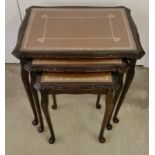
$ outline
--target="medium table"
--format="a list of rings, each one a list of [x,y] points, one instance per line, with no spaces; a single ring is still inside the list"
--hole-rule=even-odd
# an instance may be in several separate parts
[[[26,15],[23,21],[19,30],[17,44],[13,52],[13,55],[20,59],[21,65],[21,76],[33,111],[34,117],[33,124],[37,124],[38,120],[37,111],[36,111],[32,92],[30,84],[28,72],[24,69],[24,65],[30,60],[34,59],[53,59],[58,60],[63,59],[93,59],[97,60],[102,59],[121,59],[125,60],[128,64],[128,69],[126,75],[125,82],[116,109],[114,116],[114,122],[118,122],[117,114],[121,106],[134,76],[135,68],[136,61],[144,56],[144,51],[140,43],[138,32],[134,22],[130,14],[130,10],[127,8],[122,6],[120,7],[45,7],[31,6],[26,11]],[[35,105],[39,108],[39,104]],[[42,113],[39,110],[38,113]]]

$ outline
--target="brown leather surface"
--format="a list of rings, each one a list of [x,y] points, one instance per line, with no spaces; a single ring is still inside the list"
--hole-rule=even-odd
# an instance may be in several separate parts
[[[33,51],[44,51],[48,50],[53,51],[72,51],[87,50],[93,52],[100,50],[113,50],[115,53],[115,50],[121,50],[122,52],[125,50],[135,50],[136,48],[135,42],[128,22],[126,13],[124,8],[74,8],[33,8],[31,12],[20,50]]]
[[[106,59],[90,60],[87,59],[83,60],[85,59],[75,60],[69,60],[59,59],[61,60],[57,59],[33,59],[32,64],[33,65],[92,65],[90,64],[97,65],[101,65],[99,64],[108,65],[121,65],[123,63],[122,60],[123,59]]]
[[[112,81],[112,76],[110,72],[106,72],[108,73],[81,73],[83,74],[79,73],[43,73],[41,79],[42,84],[44,82],[100,82],[104,83],[102,82],[108,83],[106,82],[111,83]]]

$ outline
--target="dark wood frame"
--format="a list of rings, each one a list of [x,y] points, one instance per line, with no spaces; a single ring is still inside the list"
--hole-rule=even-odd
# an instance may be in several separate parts
[[[90,65],[90,68],[86,68],[81,65],[79,65],[75,67],[74,65],[72,66],[67,67],[63,65],[58,67],[54,65],[32,65],[32,61],[31,61],[27,63],[24,68],[26,68],[24,69],[30,73],[32,72],[36,73],[49,72],[84,72],[112,72],[116,75],[118,76],[118,82],[120,85],[120,87],[117,92],[115,96],[114,103],[115,107],[116,106],[118,97],[119,97],[123,84],[123,77],[125,72],[127,71],[128,67],[128,62],[123,61],[123,63],[122,64],[112,65],[106,64],[108,65],[97,65],[99,66],[94,65]],[[56,109],[57,108],[56,95],[55,91],[53,95],[52,93],[53,98],[53,102],[52,109]],[[99,109],[101,108],[100,101],[101,94],[98,94],[96,104],[96,108]],[[110,118],[108,122],[107,129],[110,130],[112,129],[112,125],[110,123],[112,115],[110,115]],[[35,95],[36,98],[37,96],[37,99],[34,99],[38,101],[38,96]],[[40,120],[41,124],[43,124],[42,119]],[[40,127],[39,126],[38,131],[40,131]],[[114,108],[113,107],[112,114],[114,110]],[[38,117],[41,118],[41,116]],[[34,79],[33,81],[35,81]]]
[[[36,65],[32,64],[32,60],[30,61],[26,64],[24,68],[29,72],[33,71],[42,72],[42,71],[45,72],[86,72],[84,73],[89,72],[110,72],[108,71],[115,72],[123,72],[123,73],[127,71],[128,63],[129,62],[123,61],[122,64],[102,64],[96,65],[92,64],[84,66],[80,64],[78,65],[49,65],[51,64],[41,65],[43,64],[39,65],[38,64]],[[59,61],[61,61],[60,59]]]
[[[83,58],[90,59],[109,58],[123,58],[134,59],[141,58],[145,53],[140,43],[139,36],[137,29],[133,20],[130,14],[131,10],[126,7],[122,6],[114,7],[90,7],[74,6],[50,7],[34,6],[30,6],[26,11],[26,15],[20,27],[18,35],[18,39],[17,44],[13,52],[13,55],[20,59],[25,58],[59,58],[66,59],[64,58],[71,59]],[[31,11],[32,8],[75,8],[118,8],[124,8],[127,14],[133,36],[137,47],[137,50],[124,50],[123,52],[119,50],[111,51],[105,51],[107,50],[100,51],[96,51],[92,53],[88,51],[74,51],[74,53],[73,53],[70,51],[66,52],[68,51],[62,52],[64,51],[51,51],[53,50],[45,51],[38,51],[40,52],[35,51],[35,53],[33,50],[33,53],[22,50],[22,52],[20,49],[22,41],[26,28]]]
[[[55,136],[53,127],[48,109],[48,103],[49,105],[48,98],[48,94],[106,94],[106,107],[104,116],[100,131],[99,136],[99,141],[100,143],[104,143],[105,141],[105,139],[103,135],[106,127],[108,124],[114,108],[115,106],[114,100],[116,99],[117,101],[117,93],[119,93],[118,90],[119,87],[117,77],[113,78],[113,82],[107,83],[109,82],[98,82],[94,83],[90,82],[81,82],[83,83],[77,82],[72,82],[66,83],[68,82],[55,83],[57,82],[49,83],[51,82],[42,83],[40,82],[41,76],[41,74],[36,81],[37,82],[33,85],[35,89],[40,91],[41,95],[41,104],[50,132],[51,137],[49,139],[49,143],[52,144],[55,142]]]
[[[58,59],[56,58],[63,59],[92,59],[115,58],[120,58],[124,59],[129,62],[128,63],[128,68],[124,86],[123,87],[120,97],[113,120],[116,124],[119,121],[117,117],[118,112],[122,104],[126,94],[128,90],[134,76],[136,60],[141,58],[145,53],[140,43],[139,36],[136,26],[130,14],[131,10],[123,6],[113,7],[89,7],[83,6],[85,7],[79,6],[52,7],[32,6],[26,10],[26,15],[20,27],[18,34],[18,38],[16,46],[13,52],[12,52],[14,56],[16,56],[21,62],[21,74],[25,89],[29,98],[32,109],[34,115],[34,119],[33,123],[35,126],[38,122],[38,118],[36,110],[36,105],[33,98],[31,85],[29,84],[30,82],[29,76],[27,71],[25,71],[24,66],[27,62],[28,61],[34,58],[49,58]],[[126,11],[127,15],[130,25],[131,29],[137,48],[137,50],[129,51],[105,51],[96,51],[92,53],[90,53],[87,51],[74,51],[74,53],[65,52],[61,51],[57,52],[51,51],[46,51],[38,52],[36,51],[32,53],[30,52],[24,51],[20,51],[20,49],[23,38],[27,24],[31,11],[32,8],[80,8],[124,8]],[[90,67],[86,69],[90,70]],[[97,69],[97,66],[96,68],[93,69]]]
[[[26,69],[24,65],[21,66],[22,70],[21,73],[23,81],[24,86],[26,91],[29,98],[30,103],[31,107],[32,110],[35,118],[32,122],[33,125],[38,125],[36,124],[40,123],[40,126],[38,128],[38,132],[43,132],[44,128],[43,120],[39,101],[38,93],[34,88],[33,86],[36,80],[36,75],[37,71],[30,71]],[[52,108],[55,109],[57,108],[56,98],[55,94],[52,95],[53,99],[53,103]]]

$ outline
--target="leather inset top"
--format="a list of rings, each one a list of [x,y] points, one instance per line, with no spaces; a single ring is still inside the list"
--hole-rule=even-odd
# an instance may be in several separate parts
[[[21,45],[20,50],[31,51],[63,51],[84,51],[82,50],[93,52],[103,50],[111,50],[115,52],[117,50],[123,51],[126,50],[135,50],[137,49],[130,26],[128,21],[126,12],[124,8],[32,8],[31,12]]]
[[[91,60],[85,59],[87,60],[83,59],[73,60],[59,59],[61,60],[57,59],[33,59],[32,64],[33,65],[121,65],[123,64],[122,59],[100,59],[96,60],[90,59]]]
[[[110,72],[106,72],[108,73],[81,73],[83,74],[79,73],[43,73],[41,77],[41,81],[42,83],[46,82],[44,83],[57,82],[93,82],[110,83],[114,82],[112,80],[112,76]]]

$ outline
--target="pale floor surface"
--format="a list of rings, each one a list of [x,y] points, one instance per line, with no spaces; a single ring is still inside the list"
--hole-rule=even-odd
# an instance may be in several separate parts
[[[148,70],[141,67],[136,67],[135,77],[119,114],[120,122],[119,124],[113,124],[113,131],[105,131],[106,143],[101,145],[98,141],[98,136],[104,112],[104,95],[101,100],[102,109],[98,110],[95,107],[96,95],[57,95],[58,109],[54,110],[50,109],[50,112],[56,136],[56,143],[53,145],[48,144],[49,131],[45,123],[45,130],[42,134],[37,132],[37,127],[30,125],[33,117],[25,91],[20,78],[20,65],[8,64],[6,66],[6,155],[104,155],[148,155],[148,84]],[[50,96],[50,104],[52,104],[52,99]]]

